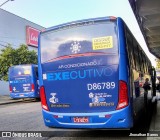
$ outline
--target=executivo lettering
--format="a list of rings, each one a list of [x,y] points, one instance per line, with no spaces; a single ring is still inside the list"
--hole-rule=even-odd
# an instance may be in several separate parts
[[[47,80],[50,81],[65,80],[73,80],[78,79],[93,78],[105,76],[111,76],[113,72],[111,68],[100,68],[98,69],[94,69],[78,70],[69,71],[57,72],[51,72],[47,73]]]

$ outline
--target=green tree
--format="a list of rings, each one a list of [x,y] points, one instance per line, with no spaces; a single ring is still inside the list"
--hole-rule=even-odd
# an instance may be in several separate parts
[[[3,80],[8,81],[8,73],[9,67],[14,66],[12,65],[28,64],[37,64],[37,54],[34,50],[30,51],[29,51],[27,46],[23,44],[21,45],[20,46],[20,47],[16,49],[11,46],[12,45],[8,45],[3,49],[1,50],[0,55],[0,80]]]

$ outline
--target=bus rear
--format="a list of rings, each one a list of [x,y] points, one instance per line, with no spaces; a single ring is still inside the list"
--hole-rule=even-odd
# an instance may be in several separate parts
[[[10,93],[10,97],[14,99],[15,98],[39,98],[39,94],[38,90],[37,79],[35,69],[36,68],[32,65],[16,65],[18,66],[13,66],[9,68],[9,85]]]
[[[102,19],[97,19],[89,20],[66,24],[54,27],[40,34],[39,55],[40,93],[44,120],[46,126],[53,127],[76,128],[131,128],[132,122],[130,107],[128,101],[128,86],[125,81],[119,79],[119,50],[118,35],[117,20],[108,18]]]

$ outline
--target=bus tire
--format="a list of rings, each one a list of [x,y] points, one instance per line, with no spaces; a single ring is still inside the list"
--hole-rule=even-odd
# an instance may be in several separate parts
[[[41,99],[40,98],[36,98],[36,101],[41,101]]]

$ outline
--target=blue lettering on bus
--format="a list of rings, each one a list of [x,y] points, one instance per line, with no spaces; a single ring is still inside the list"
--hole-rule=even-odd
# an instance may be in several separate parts
[[[56,80],[61,80],[62,79],[61,76],[61,72],[57,73],[55,73],[55,76]]]
[[[12,84],[21,83],[25,83],[29,81],[25,79],[21,79],[19,80],[14,80],[9,82]]]
[[[69,79],[69,72],[63,72],[62,75],[62,79],[67,80]]]
[[[47,80],[50,81],[65,80],[71,80],[69,79],[73,80],[78,79],[93,78],[105,76],[109,76],[112,75],[112,69],[110,68],[102,68],[100,69],[93,69],[81,70],[75,71],[77,70],[72,71],[58,72],[47,73]]]
[[[100,71],[100,72],[96,69],[95,72],[99,75],[97,76],[101,77],[103,73],[103,71]]]
[[[77,79],[78,76],[77,71],[71,71],[70,74],[70,79]]]
[[[82,79],[86,77],[86,73],[85,73],[78,71],[79,78]]]
[[[88,72],[88,78],[92,77],[91,76],[91,74],[92,70],[95,70],[93,69],[89,69],[84,71]]]
[[[53,79],[54,77],[54,73],[48,73],[47,76],[47,78],[49,81]]]

